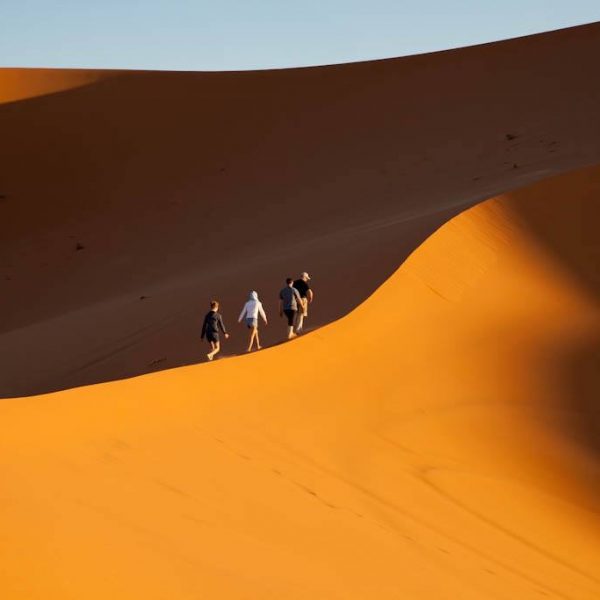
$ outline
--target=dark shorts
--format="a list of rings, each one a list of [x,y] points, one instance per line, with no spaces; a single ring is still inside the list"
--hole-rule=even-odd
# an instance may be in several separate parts
[[[258,326],[258,319],[250,318],[246,318],[246,324],[248,328],[257,328]]]
[[[288,322],[288,326],[292,327],[294,324],[297,311],[295,310],[289,309],[285,309],[284,312],[287,318]]]
[[[219,334],[216,332],[207,332],[206,334],[206,338],[209,343],[219,343],[220,341]]]

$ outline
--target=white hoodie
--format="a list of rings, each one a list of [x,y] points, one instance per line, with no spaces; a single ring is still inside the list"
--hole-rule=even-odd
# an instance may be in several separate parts
[[[257,319],[259,314],[266,323],[267,320],[266,315],[261,302],[258,299],[258,295],[256,291],[251,291],[249,300],[245,304],[241,312],[239,317],[238,322],[241,322],[244,318],[248,318]]]

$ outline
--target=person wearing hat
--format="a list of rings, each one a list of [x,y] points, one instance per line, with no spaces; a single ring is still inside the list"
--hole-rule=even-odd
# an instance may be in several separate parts
[[[314,296],[313,292],[308,282],[311,279],[307,272],[303,272],[299,278],[293,282],[293,286],[299,293],[301,300],[300,305],[297,310],[295,329],[296,333],[302,333],[304,319],[308,316],[308,304],[312,303]]]

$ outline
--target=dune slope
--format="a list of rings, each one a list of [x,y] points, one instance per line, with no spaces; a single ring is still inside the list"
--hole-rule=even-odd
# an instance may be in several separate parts
[[[275,317],[276,297],[284,277],[306,270],[312,273],[318,299],[307,325],[316,327],[344,315],[373,292],[428,235],[463,208],[503,192],[564,171],[600,161],[600,79],[593,76],[600,51],[600,24],[596,24],[505,42],[409,58],[320,68],[248,73],[181,73],[0,70],[0,88],[14,92],[0,99],[0,230],[0,397],[40,393],[196,362],[204,358],[197,332],[209,298],[218,297],[234,335],[226,351],[235,354],[244,348],[246,332],[232,326],[250,288],[261,292],[273,323],[264,333],[267,344],[281,340],[282,328]]]
[[[66,69],[62,70],[52,69],[34,69],[0,68],[0,104],[9,103],[41,96],[45,96],[85,86],[110,77],[111,71]]]
[[[348,316],[296,341],[257,354],[42,396],[0,402],[0,457],[3,486],[0,588],[8,599],[129,598],[322,598],[505,599],[542,597],[587,600],[599,597],[600,469],[593,443],[598,414],[592,402],[598,391],[598,370],[576,371],[597,357],[600,339],[599,278],[600,242],[595,234],[600,223],[600,169],[594,167],[491,200],[456,217],[428,239],[382,287]]]

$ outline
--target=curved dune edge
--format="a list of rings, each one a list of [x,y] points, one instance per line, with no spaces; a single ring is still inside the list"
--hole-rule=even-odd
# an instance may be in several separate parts
[[[101,70],[35,69],[9,68],[0,68],[0,104],[19,101],[78,88],[107,78],[110,72]]]
[[[0,404],[3,498],[0,588],[8,598],[267,598],[520,598],[549,597],[592,600],[600,594],[599,562],[600,504],[597,495],[600,470],[587,435],[595,413],[573,386],[570,369],[575,358],[599,348],[598,265],[600,242],[592,235],[600,221],[600,169],[595,167],[491,200],[456,217],[428,239],[380,289],[347,317],[299,340],[246,357]],[[597,393],[597,371],[588,377],[588,393]]]
[[[404,259],[438,227],[466,207],[549,176],[600,162],[599,128],[600,78],[594,77],[600,52],[600,23],[541,35],[429,55],[322,68],[240,73],[123,72],[98,83],[29,101],[0,105],[2,179],[0,183],[0,397],[19,397],[127,377],[197,362],[203,358],[196,334],[208,299],[218,297],[230,325],[251,288],[260,292],[269,314],[274,315],[282,278],[305,271],[312,272],[318,299],[307,325],[315,328],[347,314],[383,283]],[[226,350],[231,353],[244,352],[245,331],[236,328]],[[281,340],[279,326],[263,329],[265,346]],[[59,83],[74,72],[52,71],[47,74]]]

